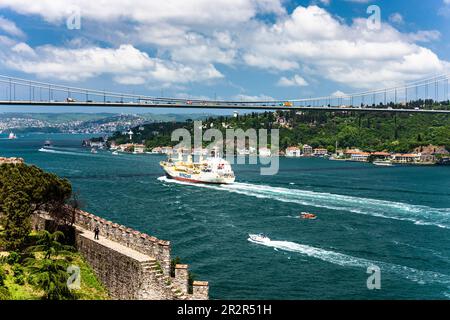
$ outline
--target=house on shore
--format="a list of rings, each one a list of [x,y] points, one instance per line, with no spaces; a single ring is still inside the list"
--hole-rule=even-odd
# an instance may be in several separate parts
[[[350,157],[351,161],[364,162],[368,162],[371,154],[367,152],[355,152],[350,155]]]
[[[420,155],[418,154],[393,154],[391,157],[391,161],[394,163],[404,163],[402,164],[409,163],[416,163],[420,162]]]
[[[134,144],[134,149],[133,153],[136,154],[143,154],[145,151],[145,145],[141,144]]]
[[[24,159],[22,158],[10,158],[0,157],[0,165],[5,164],[22,164],[24,163]]]
[[[308,157],[312,156],[313,152],[313,148],[310,146],[306,144],[304,144],[302,150],[303,156]]]
[[[269,148],[265,147],[260,147],[258,151],[259,151],[259,156],[262,157],[270,157],[271,155],[271,150]]]
[[[163,152],[162,153],[162,148],[160,147],[156,147],[152,149],[151,152],[153,154],[162,154]]]
[[[328,155],[328,150],[324,148],[315,148],[313,151],[313,155],[317,157],[323,157]]]
[[[385,161],[390,159],[391,155],[390,153],[386,152],[372,152],[371,155],[374,160],[380,160]]]
[[[301,157],[301,155],[302,153],[300,148],[298,147],[294,147],[288,147],[285,152],[286,157]]]

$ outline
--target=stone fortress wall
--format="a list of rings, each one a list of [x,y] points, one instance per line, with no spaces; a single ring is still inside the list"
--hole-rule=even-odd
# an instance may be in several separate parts
[[[170,242],[164,241],[80,210],[75,213],[74,225],[76,229],[76,247],[90,265],[113,299],[128,300],[207,300],[209,296],[209,283],[204,281],[194,281],[192,294],[188,294],[188,266],[184,264],[178,264],[175,268],[175,277],[171,277],[170,273],[171,251]],[[36,229],[43,229],[45,224],[42,220],[47,220],[48,217],[41,216],[40,220],[33,223]],[[100,241],[94,240],[93,231],[97,225],[100,231]]]

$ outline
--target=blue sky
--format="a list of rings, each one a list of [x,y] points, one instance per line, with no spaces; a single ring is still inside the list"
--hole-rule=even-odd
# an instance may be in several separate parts
[[[31,5],[29,0],[0,0],[0,73],[25,78],[114,91],[180,97],[250,100],[255,99],[289,99],[351,92],[394,85],[427,77],[432,74],[448,72],[450,68],[450,0],[320,0],[306,1],[272,0],[168,0],[163,2],[143,0],[126,1],[50,0],[34,0]],[[381,9],[381,23],[379,28],[371,29],[367,22],[367,7],[375,4]],[[81,18],[81,29],[68,30],[67,19],[79,13]]]

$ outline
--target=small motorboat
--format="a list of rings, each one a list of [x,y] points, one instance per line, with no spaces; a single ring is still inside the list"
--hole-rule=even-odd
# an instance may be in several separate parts
[[[301,220],[302,219],[306,219],[313,220],[317,219],[317,216],[314,214],[306,212],[302,212],[300,215]]]
[[[92,154],[96,154],[99,152],[94,148],[92,148],[91,151]]]
[[[380,160],[375,160],[377,161],[373,161],[373,164],[377,166],[393,166],[393,163],[391,161],[387,160],[386,161]]]
[[[114,151],[113,150],[112,155],[119,155],[119,152],[118,151]]]
[[[270,238],[263,234],[249,234],[249,240],[253,242],[264,243],[270,242],[271,241]]]

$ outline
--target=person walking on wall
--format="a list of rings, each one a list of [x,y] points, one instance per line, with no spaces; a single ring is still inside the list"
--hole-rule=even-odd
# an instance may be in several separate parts
[[[99,240],[99,233],[100,231],[98,225],[97,225],[94,230],[94,238],[95,240]]]

